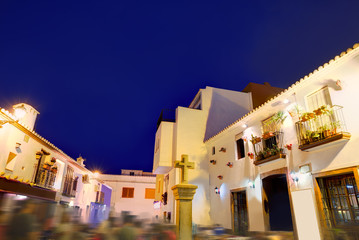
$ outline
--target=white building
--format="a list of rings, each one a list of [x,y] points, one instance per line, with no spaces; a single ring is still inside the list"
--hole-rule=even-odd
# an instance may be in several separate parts
[[[124,213],[128,214],[135,215],[142,219],[154,219],[159,213],[159,211],[155,209],[154,203],[155,197],[156,179],[156,175],[138,170],[122,170],[121,175],[101,174],[100,178],[104,183],[112,188],[111,206],[112,214],[119,216]]]
[[[34,131],[34,127],[37,115],[40,113],[29,105],[24,103],[14,105],[14,114],[4,109],[0,109],[0,206],[11,204],[11,200],[20,198],[27,197],[44,200],[44,203],[59,203],[63,205],[73,207],[82,221],[88,222],[92,210],[91,206],[95,203],[102,203],[106,196],[98,197],[103,189],[108,188],[95,178],[95,174],[85,168],[83,163],[84,159],[80,158],[76,161]],[[111,198],[111,193],[107,192],[107,198]],[[39,207],[39,211],[46,211],[48,210]],[[3,204],[2,199],[7,202]]]
[[[226,227],[238,230],[261,231],[294,231],[294,235],[301,239],[330,239],[339,237],[339,234],[346,234],[354,239],[358,238],[357,229],[359,216],[358,207],[358,167],[359,163],[354,154],[358,145],[359,129],[356,118],[357,106],[355,101],[359,87],[359,48],[356,44],[353,49],[349,49],[294,84],[282,93],[244,116],[213,137],[206,141],[207,153],[214,147],[227,149],[225,153],[210,155],[211,159],[216,160],[216,165],[210,165],[211,215],[213,222],[222,224]],[[278,134],[271,120],[281,110],[284,114],[284,121]],[[255,136],[259,136],[258,143],[252,144],[251,140],[256,139]],[[284,150],[276,151],[273,143]],[[229,161],[233,164],[232,168],[225,166]],[[219,188],[219,194],[215,193],[214,188]],[[224,176],[220,180],[217,176]],[[252,160],[250,154],[254,155]]]
[[[157,187],[162,195],[162,199],[161,216],[174,222],[175,216],[175,202],[171,187],[179,183],[180,179],[179,169],[173,168],[175,161],[180,159],[182,154],[187,154],[190,161],[195,162],[195,169],[190,171],[189,178],[189,183],[199,186],[193,200],[193,223],[205,225],[211,224],[210,213],[209,171],[207,150],[203,140],[212,136],[237,119],[252,110],[252,94],[249,92],[239,92],[209,87],[204,88],[199,91],[188,108],[183,107],[179,107],[174,111],[163,111],[158,121],[155,142],[153,173],[164,175],[157,178]],[[266,88],[270,94],[282,90],[268,85],[257,85]],[[161,200],[159,194],[155,200]]]
[[[172,153],[176,147],[175,140],[179,134],[188,135],[193,129],[188,126],[184,129],[175,129],[179,116],[179,111],[176,116],[176,123],[162,122],[157,132],[154,163],[154,171],[158,171],[158,164],[171,173],[174,159],[179,159],[179,154],[189,154],[189,159],[196,162],[196,168],[203,169],[203,179],[208,178],[209,199],[201,199],[199,203],[194,203],[193,218],[197,219],[202,215],[198,213],[198,208],[205,212],[209,209],[210,221],[236,231],[292,231],[297,239],[336,239],[340,236],[346,239],[357,239],[359,223],[359,195],[358,188],[359,180],[358,169],[359,161],[354,154],[358,146],[359,128],[357,121],[357,105],[355,101],[359,87],[359,45],[355,44],[353,49],[349,49],[303,78],[281,93],[253,110],[247,112],[209,137],[203,137],[205,149],[200,145],[193,145],[194,151],[183,148],[176,154]],[[165,128],[176,137],[170,137],[161,132]],[[172,180],[169,174],[169,186],[178,183],[178,179]],[[190,171],[189,175],[197,179],[198,172]],[[167,146],[157,139],[166,137]],[[201,116],[195,116],[198,122]],[[199,184],[192,180],[192,184]]]

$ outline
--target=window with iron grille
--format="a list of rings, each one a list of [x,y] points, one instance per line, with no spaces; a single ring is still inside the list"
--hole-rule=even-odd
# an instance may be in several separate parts
[[[347,226],[359,226],[359,194],[354,175],[351,172],[350,174],[340,175],[328,177],[321,178],[317,178],[318,185],[320,189],[326,225],[330,228],[334,227]]]

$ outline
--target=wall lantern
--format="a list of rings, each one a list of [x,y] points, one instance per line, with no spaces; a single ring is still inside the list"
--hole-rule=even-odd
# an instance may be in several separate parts
[[[295,182],[298,182],[299,180],[298,172],[297,174],[295,171],[291,171],[290,174],[291,179]]]
[[[17,106],[19,105],[17,105],[14,109],[14,114],[17,119],[21,119],[25,116],[27,112],[25,107],[24,106],[24,105]]]
[[[220,152],[224,152],[225,153],[226,152],[226,148],[222,147],[219,151]]]
[[[231,168],[233,167],[233,163],[232,162],[228,162],[226,165]]]
[[[223,175],[218,175],[217,178],[221,180],[223,179]]]
[[[215,192],[216,194],[220,194],[220,189],[219,191],[218,187],[215,187]]]
[[[254,181],[250,180],[248,182],[248,187],[251,188],[255,188],[255,184]]]

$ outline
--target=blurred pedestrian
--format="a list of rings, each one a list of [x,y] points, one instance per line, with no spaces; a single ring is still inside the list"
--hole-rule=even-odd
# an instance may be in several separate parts
[[[34,214],[36,206],[34,202],[30,199],[26,199],[22,204],[22,206],[19,212],[14,214],[9,223],[7,229],[7,240],[34,240],[38,239],[39,234],[39,230],[37,224],[37,220]]]

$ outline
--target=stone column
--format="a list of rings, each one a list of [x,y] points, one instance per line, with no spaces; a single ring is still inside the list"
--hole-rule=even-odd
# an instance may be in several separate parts
[[[181,183],[176,185],[172,187],[174,194],[176,202],[176,228],[177,232],[178,240],[192,240],[192,200],[197,188],[197,186],[190,184],[185,184]]]

